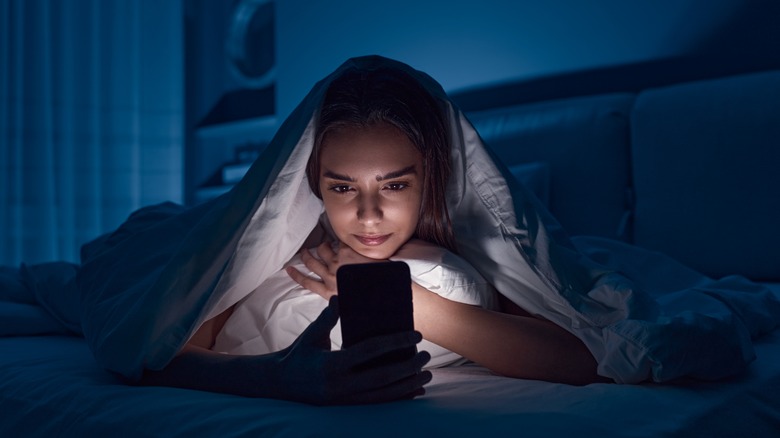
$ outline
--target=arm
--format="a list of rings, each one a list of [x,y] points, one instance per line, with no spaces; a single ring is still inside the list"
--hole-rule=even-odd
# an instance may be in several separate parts
[[[505,376],[582,385],[605,380],[596,374],[596,361],[581,341],[570,333],[551,322],[529,316],[501,313],[448,300],[413,283],[415,326],[425,338]]]
[[[493,311],[449,300],[429,291],[413,282],[414,320],[416,329],[428,340],[505,376],[574,384],[583,384],[608,381],[596,374],[597,363],[585,345],[571,333],[551,322],[534,317],[506,299],[502,304],[506,313]],[[324,280],[318,281],[293,270],[288,271],[292,278],[304,287],[327,298],[336,294],[337,287],[334,274],[339,265],[352,262],[353,252],[344,244],[336,254],[326,245],[321,245],[318,250],[322,263],[304,251],[303,259],[307,267]]]
[[[190,343],[162,370],[145,372],[141,384],[179,387],[247,396],[274,398],[317,404],[357,404],[381,402],[414,397],[423,393],[422,386],[432,378],[430,372],[421,372],[422,367],[430,358],[424,351],[409,360],[357,372],[353,368],[386,352],[416,344],[422,338],[418,332],[406,333],[367,340],[347,350],[330,351],[329,333],[338,319],[337,300],[331,300],[330,304],[291,346],[278,352],[255,356],[229,355],[217,353]]]

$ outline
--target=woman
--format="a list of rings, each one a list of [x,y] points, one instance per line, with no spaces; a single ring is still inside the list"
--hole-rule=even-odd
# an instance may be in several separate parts
[[[422,180],[407,188],[404,179],[394,182],[404,184],[402,190],[412,191],[426,201],[418,210],[431,214],[415,214],[420,202],[403,200],[411,210],[402,216],[419,220],[414,236],[454,251],[456,246],[446,202],[446,189],[450,171],[450,147],[444,115],[446,109],[409,76],[394,67],[369,71],[357,70],[343,74],[331,84],[321,111],[312,157],[307,168],[308,181],[315,194],[323,199],[327,215],[341,244],[335,252],[329,244],[320,245],[317,259],[303,251],[306,267],[318,275],[319,280],[288,268],[290,275],[301,285],[327,299],[336,294],[335,271],[346,263],[390,258],[401,246],[390,241],[378,244],[362,242],[358,235],[373,221],[390,219],[387,209],[367,196],[395,181],[378,181],[369,170],[389,161],[381,154],[402,149],[386,143],[393,139],[409,144],[406,148],[411,151],[415,145],[429,145],[418,149],[426,155],[416,157],[417,165],[412,169],[425,169]],[[536,318],[504,299],[503,310],[518,316],[511,318],[488,311],[495,306],[485,303],[478,307],[465,305],[462,300],[448,300],[414,282],[415,325],[427,339],[502,374],[510,376],[582,384],[598,380],[593,357],[578,339],[554,324]],[[365,174],[363,178],[332,177],[334,175],[356,175]],[[365,154],[363,162],[354,159],[359,150]],[[406,233],[398,240],[403,243],[414,234]],[[519,336],[502,336],[517,332]]]
[[[582,342],[557,326],[526,314],[508,318],[480,308],[494,307],[492,291],[465,262],[453,255],[456,245],[445,200],[450,170],[450,147],[443,106],[408,74],[394,67],[348,70],[332,81],[328,88],[318,117],[314,147],[306,172],[311,191],[323,201],[325,214],[323,223],[308,240],[325,232],[338,242],[335,246],[328,240],[318,246],[317,258],[305,249],[297,269],[288,263],[285,270],[295,282],[329,300],[336,292],[335,271],[343,264],[400,258],[410,262],[415,275],[414,254],[424,240],[450,251],[444,257],[440,251],[432,258],[451,261],[444,269],[457,271],[460,280],[454,283],[471,285],[468,290],[432,292],[414,281],[415,325],[430,344],[423,346],[413,365],[402,375],[401,396],[414,396],[430,374],[416,372],[434,351],[437,366],[455,362],[449,350],[506,375],[575,383],[595,382],[595,361]],[[246,372],[239,364],[253,360],[259,363],[283,350],[292,339],[283,335],[297,332],[292,321],[296,313],[319,310],[309,304],[311,297],[294,292],[275,275],[266,280],[248,297],[202,325],[175,360],[160,372],[146,372],[146,383],[168,384],[250,395],[298,399],[309,396],[299,393],[289,395],[266,383],[245,384]],[[282,365],[281,370],[263,371],[277,377],[287,371],[304,369],[297,363]],[[523,333],[507,342],[499,333],[506,329]],[[331,330],[334,350],[339,348],[338,330]],[[273,316],[281,305],[289,308],[281,319]],[[321,383],[340,377],[312,375]],[[209,350],[242,354],[214,356]],[[382,387],[387,383],[372,376],[369,381]],[[307,267],[317,277],[299,271]],[[290,352],[296,352],[299,344],[293,343]],[[303,401],[324,402],[320,397]],[[344,382],[339,378],[337,388],[344,388]],[[284,383],[285,390],[296,386]],[[340,372],[351,375],[349,368]],[[305,389],[315,384],[306,382]]]
[[[423,347],[412,370],[417,370],[434,351],[438,366],[456,362],[447,351],[440,351],[435,344],[447,345],[447,350],[465,353],[466,357],[491,366],[496,358],[513,354],[504,343],[485,343],[479,332],[462,336],[463,316],[471,318],[468,308],[473,306],[494,307],[492,291],[469,266],[451,253],[446,254],[420,243],[418,238],[454,252],[455,242],[445,201],[445,191],[449,175],[450,149],[442,108],[412,77],[397,69],[382,68],[371,70],[351,70],[338,77],[329,85],[318,120],[314,150],[307,166],[308,181],[312,190],[323,202],[325,211],[324,226],[338,242],[335,252],[329,240],[318,246],[319,259],[302,250],[304,266],[320,276],[313,278],[288,264],[286,271],[296,282],[328,299],[336,293],[335,272],[339,265],[397,258],[411,263],[413,274],[418,272],[414,253],[427,252],[428,261],[436,260],[438,269],[457,270],[459,290],[451,286],[439,291],[446,299],[413,282],[416,326],[421,328],[423,337],[435,342]],[[297,332],[289,312],[276,319],[272,312],[286,305],[293,314],[319,309],[310,306],[311,297],[294,293],[279,280],[278,275],[271,277],[240,303],[204,323],[173,362],[160,372],[146,372],[145,382],[189,387],[250,395],[300,399],[306,395],[267,391],[274,386],[267,384],[247,385],[242,362],[255,361],[261,364],[288,345],[290,333]],[[566,339],[591,366],[594,360],[580,342],[552,324],[537,326],[531,323],[541,342],[529,348],[563,347],[555,340]],[[559,369],[544,363],[538,369],[546,372],[536,374],[516,365],[526,361],[514,361],[514,366],[498,370],[522,377],[573,380],[563,372],[558,375],[546,371]],[[299,364],[283,364],[280,370],[262,372],[278,376],[286,371],[303,369]],[[409,385],[429,379],[428,373],[416,373],[409,377],[402,375]],[[340,348],[338,330],[332,330],[333,348]],[[209,350],[242,354],[215,356]],[[384,388],[384,382],[372,376],[369,381]],[[318,383],[330,381],[333,377],[317,376]],[[412,396],[418,392],[403,392],[397,396]],[[549,338],[542,327],[557,335]],[[287,390],[296,386],[286,383],[281,387]],[[336,388],[344,388],[344,381],[339,380]],[[323,234],[319,227],[311,237]],[[311,388],[314,384],[308,381],[303,388]],[[303,398],[307,401],[320,402],[325,400]],[[529,347],[526,341],[521,340],[517,344]],[[281,384],[284,379],[268,379]],[[285,299],[275,299],[282,292]],[[401,386],[406,391],[415,386]],[[454,307],[442,308],[451,302]]]
[[[339,246],[342,263],[392,259],[405,261],[409,265],[416,287],[431,289],[450,300],[488,308],[496,307],[494,290],[470,265],[454,254],[455,242],[444,198],[449,172],[449,145],[441,109],[436,102],[413,78],[398,70],[385,68],[369,71],[357,70],[346,72],[330,84],[319,113],[313,151],[305,171],[311,190],[322,202],[325,212],[317,227],[304,245],[305,250],[319,243],[326,236],[319,253]],[[285,269],[298,283],[283,271],[274,274],[257,287],[253,293],[228,310],[230,317],[224,326],[210,329],[202,345],[221,352],[240,354],[270,353],[287,347],[322,310],[326,302],[305,290],[314,287],[327,299],[335,292],[335,276],[328,277],[329,291],[322,290],[305,263],[315,258],[306,250],[285,264]],[[462,357],[425,340],[419,346],[433,356],[426,366],[435,367],[461,362]],[[332,349],[341,349],[340,327],[331,331]]]

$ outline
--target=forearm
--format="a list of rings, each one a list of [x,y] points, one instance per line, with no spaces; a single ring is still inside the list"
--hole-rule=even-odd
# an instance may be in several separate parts
[[[147,370],[140,383],[143,385],[168,386],[255,397],[285,398],[274,383],[280,381],[277,377],[281,367],[277,355],[249,356],[226,355],[214,352],[197,346],[187,345],[163,370]]]
[[[375,367],[366,367],[365,364],[394,351],[407,349],[422,340],[417,332],[400,333],[370,338],[344,350],[330,351],[330,333],[338,319],[337,299],[333,298],[323,311],[290,346],[280,351],[263,355],[224,355],[190,343],[162,370],[145,372],[140,384],[178,387],[253,397],[273,398],[315,404],[350,404],[373,403],[412,398],[423,393],[423,387],[431,378],[430,372],[420,370],[431,357],[425,353],[419,353],[412,358]]]
[[[486,367],[497,373],[512,377],[576,384],[585,384],[602,380],[596,373],[596,361],[581,341],[570,333],[550,322],[531,317],[512,315],[492,311],[447,300],[420,287],[415,285],[415,325],[425,338]]]

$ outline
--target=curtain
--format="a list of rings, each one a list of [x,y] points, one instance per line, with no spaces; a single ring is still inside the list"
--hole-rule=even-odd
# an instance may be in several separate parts
[[[0,265],[60,260],[77,261],[80,245],[118,226],[130,212],[144,205],[170,200],[180,202],[183,197],[183,22],[181,1],[127,0],[0,0],[0,215]]]

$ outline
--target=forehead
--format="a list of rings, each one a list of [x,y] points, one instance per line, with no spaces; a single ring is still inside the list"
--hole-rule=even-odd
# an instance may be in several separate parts
[[[408,137],[397,128],[387,123],[380,123],[366,127],[352,127],[342,128],[331,132],[324,138],[320,157],[321,163],[321,173],[325,170],[349,169],[353,172],[374,170],[381,171],[395,170],[412,165],[418,165],[418,171],[422,171],[422,155]]]

